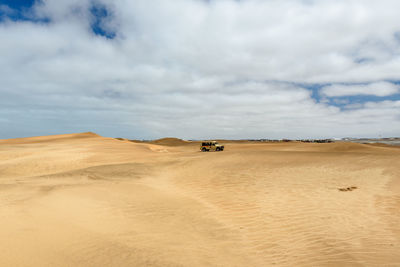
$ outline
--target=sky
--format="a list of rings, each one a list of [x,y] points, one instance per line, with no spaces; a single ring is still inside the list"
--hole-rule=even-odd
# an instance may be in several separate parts
[[[168,136],[189,139],[205,139],[224,138],[237,139],[258,138],[281,139],[364,137],[400,137],[400,1],[394,0],[178,0],[171,1],[159,0],[0,0],[0,139],[92,131],[105,136],[135,139],[154,139]]]

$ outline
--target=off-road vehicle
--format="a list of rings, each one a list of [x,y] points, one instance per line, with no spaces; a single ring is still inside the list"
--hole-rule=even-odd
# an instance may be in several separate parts
[[[219,144],[215,141],[205,141],[207,142],[202,142],[200,147],[200,151],[204,152],[209,151],[222,151],[224,150],[224,146]]]

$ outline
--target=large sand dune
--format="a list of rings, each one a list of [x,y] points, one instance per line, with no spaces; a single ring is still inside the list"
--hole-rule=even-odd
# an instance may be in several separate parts
[[[400,266],[400,148],[346,143],[319,144],[285,143],[258,144],[246,143],[226,143],[226,151],[218,153],[200,153],[197,144],[192,145],[171,139],[153,143],[139,143],[102,137],[92,133],[0,140],[0,266],[287,266]]]

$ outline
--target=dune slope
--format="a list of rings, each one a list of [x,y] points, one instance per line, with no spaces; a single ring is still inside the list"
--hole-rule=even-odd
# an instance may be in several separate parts
[[[102,137],[92,133],[0,140],[0,266],[272,266],[400,266],[400,150],[390,147],[346,143],[318,144],[285,143],[281,144],[228,144],[222,153],[200,153],[197,146],[176,143],[166,145],[131,142]]]

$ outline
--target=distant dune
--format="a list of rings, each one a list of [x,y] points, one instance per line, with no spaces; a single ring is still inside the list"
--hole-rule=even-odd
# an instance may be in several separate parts
[[[151,143],[159,145],[170,146],[182,146],[190,144],[191,143],[178,138],[174,138],[168,137],[170,138],[164,138],[155,140],[150,142]]]
[[[199,152],[198,142],[190,142],[175,138],[165,138],[150,142],[135,142],[104,137],[89,132],[85,133],[0,140],[0,266],[400,266],[400,150],[396,147],[338,142],[326,144],[292,142],[286,143],[240,142],[220,141],[225,143],[225,152]]]
[[[0,139],[0,144],[3,143],[3,144],[7,143],[12,144],[10,143],[19,144],[23,144],[36,143],[45,142],[60,141],[78,139],[86,138],[101,137],[101,136],[95,133],[91,132],[84,132],[86,133],[66,134],[61,135],[41,136],[24,138],[6,139]]]

